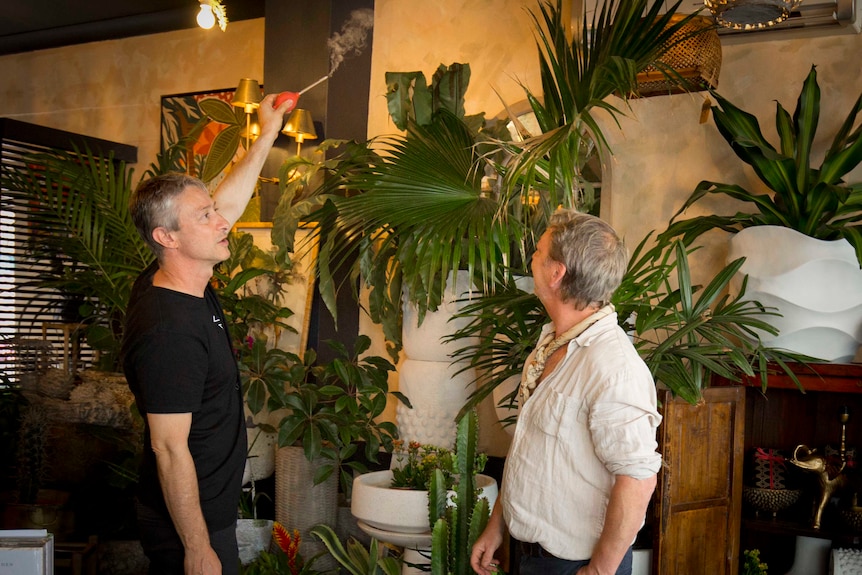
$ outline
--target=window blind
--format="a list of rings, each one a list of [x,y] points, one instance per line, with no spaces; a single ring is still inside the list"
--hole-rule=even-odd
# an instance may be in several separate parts
[[[59,266],[72,266],[74,262],[66,261],[60,254],[40,253],[46,234],[62,233],[40,216],[38,207],[24,196],[6,188],[0,188],[0,370],[15,382],[23,373],[48,366],[63,367],[64,350],[68,350],[67,361],[76,362],[78,368],[90,367],[94,354],[84,341],[83,332],[75,327],[76,303],[56,289],[31,285],[41,274]],[[6,118],[0,118],[0,163],[4,169],[24,166],[27,157],[34,153],[88,148],[104,155],[113,152],[114,160],[133,164],[138,157],[135,147],[35,125]],[[79,351],[76,358],[73,351],[76,346]]]

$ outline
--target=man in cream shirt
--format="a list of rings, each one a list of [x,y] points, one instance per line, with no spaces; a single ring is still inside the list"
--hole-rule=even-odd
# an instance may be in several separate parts
[[[490,575],[497,566],[493,556],[502,543],[506,528],[519,543],[521,553],[520,574],[630,575],[632,558],[631,546],[643,522],[661,463],[655,438],[661,418],[656,409],[655,385],[648,369],[619,325],[610,298],[625,273],[628,258],[625,247],[612,228],[600,219],[574,211],[560,210],[554,215],[533,256],[532,267],[536,293],[552,320],[543,329],[537,347],[525,365],[519,395],[520,413],[507,460],[500,495],[488,525],[473,547],[471,565],[479,575]]]

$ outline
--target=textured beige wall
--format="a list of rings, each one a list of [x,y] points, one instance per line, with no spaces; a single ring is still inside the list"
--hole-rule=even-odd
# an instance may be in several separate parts
[[[235,87],[241,77],[251,77],[263,81],[264,19],[231,22],[226,31],[193,29],[37,51],[0,57],[0,116],[138,146],[137,178],[154,159],[159,148],[160,120],[160,97],[164,95],[220,89]]]
[[[139,175],[154,158],[159,139],[159,99],[162,95],[232,87],[244,75],[263,81],[263,19],[231,23],[226,32],[190,30],[0,57],[0,115],[139,146]],[[495,115],[503,108],[495,89],[510,104],[524,98],[518,81],[539,92],[533,25],[525,9],[538,5],[532,0],[440,0],[434,2],[376,0],[368,136],[394,132],[386,112],[384,72],[422,70],[429,79],[440,63],[469,62],[473,73],[467,96],[467,112]],[[604,130],[615,153],[610,161],[611,197],[603,210],[605,216],[633,246],[650,230],[662,228],[701,179],[743,183],[752,179],[718,134],[712,122],[699,123],[703,95],[659,96],[632,102],[628,116],[621,121],[621,130],[609,123]],[[792,111],[801,85],[812,63],[818,66],[824,112],[821,122],[821,140],[828,140],[862,89],[862,35],[841,35],[816,38],[725,44],[719,90],[725,97],[762,118],[766,134],[773,134],[774,99]],[[705,279],[723,264],[725,236],[716,232],[694,262],[695,274]],[[504,439],[495,429],[484,440],[484,449],[497,454],[505,450]],[[700,208],[726,211],[730,202],[717,201]],[[360,329],[373,335],[380,332],[366,321]],[[376,344],[374,352],[384,354],[382,345]]]
[[[439,64],[468,63],[471,68],[471,77],[466,100],[466,113],[471,114],[485,112],[487,117],[493,117],[503,109],[501,97],[509,106],[525,98],[519,82],[529,85],[535,90],[539,82],[535,44],[532,36],[533,24],[527,10],[539,5],[533,0],[441,0],[430,2],[395,0],[377,0],[375,4],[375,23],[371,77],[368,135],[373,136],[398,131],[387,116],[385,74],[389,71],[422,71],[429,83]]]
[[[735,156],[717,130],[711,118],[704,124],[699,123],[703,94],[656,97],[632,102],[631,111],[619,130],[610,126],[605,130],[614,152],[611,162],[612,197],[606,217],[633,245],[652,229],[661,230],[699,182],[709,180],[756,187],[759,182],[753,172]],[[723,62],[718,88],[724,98],[757,116],[766,137],[777,145],[774,122],[776,99],[792,114],[803,82],[812,65],[816,65],[821,94],[821,115],[815,152],[817,164],[862,90],[861,59],[862,35],[850,34],[803,39],[762,41],[723,45]],[[726,255],[726,234],[715,232],[705,239],[709,249],[701,252],[694,267],[701,277],[718,270]],[[731,200],[715,198],[690,213],[732,213],[740,206]],[[850,175],[850,181],[862,180],[862,169]]]

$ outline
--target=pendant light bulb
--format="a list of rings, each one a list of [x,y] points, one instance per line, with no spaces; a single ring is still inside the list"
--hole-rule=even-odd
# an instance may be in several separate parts
[[[211,29],[215,24],[216,19],[211,6],[207,1],[200,4],[200,11],[197,16],[197,22],[200,27],[204,29]]]

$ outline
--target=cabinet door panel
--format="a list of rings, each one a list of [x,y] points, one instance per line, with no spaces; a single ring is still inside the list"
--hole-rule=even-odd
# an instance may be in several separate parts
[[[659,429],[659,446],[664,462],[659,478],[654,508],[655,512],[654,571],[657,575],[736,575],[738,567],[740,515],[741,507],[745,392],[741,386],[705,389],[703,402],[693,407],[680,399],[672,399],[669,392],[660,392],[661,409],[664,419]]]

